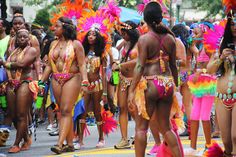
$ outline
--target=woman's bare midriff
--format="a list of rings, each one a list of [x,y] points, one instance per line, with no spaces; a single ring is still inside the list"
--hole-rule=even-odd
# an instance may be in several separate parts
[[[69,71],[69,73],[74,73],[75,74],[80,72],[78,67],[77,64],[78,66],[77,61],[73,61]],[[56,66],[56,67],[58,71],[59,72],[63,73],[63,68],[65,63],[64,62],[62,59],[57,59],[56,64],[55,62]]]
[[[22,71],[20,80],[24,80],[29,78],[33,78],[32,74],[32,70],[29,66],[29,68],[24,68]],[[16,70],[11,70],[11,73],[12,79],[16,79]]]
[[[219,78],[218,77],[217,84],[217,92],[224,94],[227,94],[228,84],[230,75],[230,71],[229,70],[226,74],[225,72],[225,75]],[[232,90],[233,93],[236,92],[236,76],[233,81],[233,85]]]
[[[122,71],[120,71],[123,76],[128,78],[132,78],[133,77],[133,73],[135,66],[131,66],[128,68],[124,68],[120,70]]]

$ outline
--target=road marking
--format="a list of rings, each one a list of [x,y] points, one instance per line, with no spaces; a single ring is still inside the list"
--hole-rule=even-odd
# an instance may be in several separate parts
[[[96,149],[84,150],[80,150],[77,152],[69,153],[65,153],[60,155],[56,155],[44,156],[47,157],[78,157],[88,155],[103,155],[122,154],[133,154],[135,153],[134,148],[128,149],[122,149],[118,150],[113,148],[115,147],[105,147],[107,148]],[[199,148],[198,149],[199,151],[204,150],[205,140],[205,138],[201,136],[197,138],[199,139],[198,140],[197,144]],[[183,137],[182,139],[181,137],[181,142],[184,148],[188,148],[190,145],[190,140],[186,139],[188,138]],[[154,144],[153,140],[152,142],[149,142],[147,146],[147,152]],[[222,145],[222,141],[219,139],[214,140],[219,144]]]

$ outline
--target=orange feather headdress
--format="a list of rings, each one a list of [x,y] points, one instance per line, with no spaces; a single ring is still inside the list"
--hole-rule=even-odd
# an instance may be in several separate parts
[[[50,21],[52,25],[55,24],[60,17],[67,17],[71,19],[74,25],[77,25],[78,22],[77,22],[79,18],[81,18],[82,15],[84,10],[87,9],[92,8],[92,0],[86,0],[88,1],[82,0],[74,0],[74,2],[71,2],[71,0],[65,0],[63,3],[56,6],[56,10],[52,12],[51,19],[50,17]]]
[[[222,0],[222,5],[223,3],[225,13],[227,14],[231,11],[229,10],[236,10],[236,0]]]

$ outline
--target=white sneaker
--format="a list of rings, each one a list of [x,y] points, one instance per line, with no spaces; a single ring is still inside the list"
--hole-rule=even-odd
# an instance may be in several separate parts
[[[81,146],[80,143],[76,142],[78,143],[74,143],[74,149],[76,150],[80,150]]]
[[[102,140],[98,142],[96,146],[96,148],[101,148],[105,146],[105,140]]]
[[[187,156],[197,156],[199,152],[199,151],[192,148],[188,148],[184,149],[184,155]]]
[[[54,128],[52,124],[49,124],[46,129],[48,131],[53,131],[53,127]]]

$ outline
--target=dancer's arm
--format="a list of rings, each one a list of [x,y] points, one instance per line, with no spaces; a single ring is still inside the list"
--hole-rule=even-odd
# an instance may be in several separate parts
[[[38,41],[36,37],[34,36],[32,36],[31,40],[32,48],[33,46],[36,50],[37,55],[36,60],[34,63],[34,65],[38,79],[41,79],[43,71],[42,68],[41,60],[40,55],[40,46]]]
[[[186,50],[184,45],[180,39],[176,38],[176,53],[177,63],[180,63],[176,65],[178,65],[178,66],[182,67],[186,66]]]
[[[106,73],[107,61],[105,55],[102,60],[102,78],[103,92],[103,98],[102,96],[104,103],[107,103],[107,84]]]
[[[3,66],[6,68],[11,69],[24,68],[32,64],[33,64],[33,63],[35,60],[37,56],[37,52],[35,48],[31,47],[30,48],[26,50],[25,54],[22,60],[14,62],[3,62]]]
[[[140,37],[137,46],[138,44],[138,56],[136,65],[134,69],[134,73],[132,83],[130,87],[130,91],[133,92],[134,92],[135,89],[140,80],[142,75],[143,75],[145,63],[147,58],[147,43],[146,38],[147,37],[144,36]]]
[[[168,45],[168,47],[166,47],[166,50],[169,55],[169,65],[172,75],[173,76],[176,87],[178,87],[178,72],[176,62],[176,43],[174,38],[170,35],[167,36],[169,36],[169,40],[166,40],[166,45]]]

